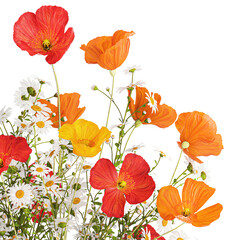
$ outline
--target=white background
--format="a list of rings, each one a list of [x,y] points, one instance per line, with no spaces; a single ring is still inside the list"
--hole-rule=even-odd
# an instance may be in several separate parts
[[[209,185],[216,188],[216,192],[210,200],[209,204],[220,202],[224,207],[220,219],[207,228],[184,227],[191,240],[195,237],[202,240],[219,239],[239,239],[239,205],[240,201],[239,192],[239,146],[240,96],[239,92],[240,68],[240,2],[231,0],[171,1],[124,1],[109,1],[105,0],[97,1],[76,1],[52,0],[16,1],[8,0],[1,4],[0,15],[1,30],[0,45],[1,50],[0,83],[0,109],[5,105],[14,107],[13,102],[13,95],[19,86],[21,80],[33,75],[52,83],[53,87],[50,91],[55,92],[53,74],[51,68],[45,61],[43,56],[30,56],[18,48],[12,40],[13,26],[21,14],[27,11],[34,12],[42,5],[56,5],[64,7],[69,13],[69,27],[73,27],[75,32],[75,39],[69,50],[55,66],[60,84],[61,93],[77,91],[81,94],[81,106],[87,106],[83,118],[93,121],[100,126],[105,125],[105,121],[108,104],[105,98],[98,93],[89,89],[94,83],[102,89],[111,85],[111,77],[108,72],[95,65],[87,65],[84,60],[84,52],[78,48],[97,36],[112,35],[116,30],[135,31],[135,35],[131,37],[131,45],[128,58],[121,67],[117,69],[116,82],[116,87],[129,85],[131,75],[126,75],[122,72],[128,67],[136,64],[141,66],[142,70],[136,73],[135,81],[142,80],[146,82],[146,87],[162,96],[162,102],[174,107],[178,113],[196,110],[205,112],[214,119],[223,138],[224,149],[219,157],[209,157],[204,160],[211,173]],[[160,129],[154,126],[144,126],[136,130],[135,138],[131,139],[130,146],[144,142],[148,146],[154,145],[162,148],[172,160],[171,164],[163,163],[157,172],[158,178],[158,186],[162,186],[168,183],[179,153],[176,143],[179,137],[174,125],[167,129]],[[142,155],[154,159],[158,155],[147,148],[141,151]],[[127,95],[114,93],[117,99],[125,100]],[[118,123],[116,118],[111,118],[111,124]]]

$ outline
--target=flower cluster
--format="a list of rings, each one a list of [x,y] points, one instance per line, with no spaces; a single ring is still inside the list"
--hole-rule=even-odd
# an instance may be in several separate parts
[[[85,52],[85,61],[90,64],[97,64],[104,69],[109,70],[112,80],[112,89],[105,92],[95,85],[92,89],[104,95],[109,103],[106,125],[99,127],[97,123],[82,118],[86,107],[80,105],[80,94],[76,92],[60,94],[59,90],[51,96],[45,98],[44,89],[47,85],[46,81],[36,78],[30,78],[22,81],[15,95],[15,103],[21,109],[15,121],[10,121],[11,109],[4,107],[0,110],[0,176],[0,236],[4,239],[41,239],[66,240],[71,232],[71,238],[85,240],[101,239],[170,240],[188,240],[187,234],[176,230],[185,223],[198,227],[207,226],[219,218],[223,208],[220,203],[201,209],[210,197],[214,194],[215,190],[204,182],[210,176],[199,157],[213,155],[218,156],[223,148],[221,135],[217,133],[216,123],[209,115],[198,111],[186,112],[178,114],[174,108],[162,103],[162,98],[159,93],[155,93],[142,86],[142,81],[134,82],[134,74],[138,67],[129,68],[127,72],[131,74],[131,81],[127,87],[120,88],[120,94],[125,94],[125,107],[114,100],[114,82],[116,78],[116,71],[128,57],[130,46],[130,37],[136,33],[119,30],[111,36],[98,37],[79,47]],[[61,59],[74,40],[74,32],[72,28],[65,29],[68,22],[68,12],[60,6],[42,6],[35,13],[27,12],[20,16],[14,27],[13,39],[20,49],[26,51],[32,56],[38,54],[46,56],[46,60],[52,67],[57,87],[58,85],[57,76],[53,65]],[[180,155],[168,186],[164,186],[154,174],[160,166],[160,160],[167,156],[160,150],[158,160],[143,158],[138,151],[141,147],[144,151],[144,144],[127,146],[134,131],[140,131],[146,124],[156,129],[156,137],[158,128],[167,128],[174,125],[179,133],[179,138],[175,140],[180,149]],[[184,171],[177,177],[177,172],[183,153],[187,159]],[[109,121],[112,107],[115,107],[119,115],[111,127]],[[178,191],[182,188],[181,198]],[[160,189],[155,186],[162,185]]]

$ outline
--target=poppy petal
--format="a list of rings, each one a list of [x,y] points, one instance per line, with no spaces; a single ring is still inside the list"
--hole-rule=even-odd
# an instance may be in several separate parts
[[[103,204],[101,209],[108,217],[112,217],[121,218],[124,216],[124,208],[126,201],[126,200],[123,193],[119,190],[116,188],[107,188],[105,191],[102,201],[103,201]]]
[[[105,189],[111,187],[111,188],[114,187],[116,188],[117,184],[117,172],[114,166],[110,160],[102,158],[103,159],[99,159],[93,168],[91,169],[90,174],[90,180],[89,180],[92,187],[96,189]]]
[[[223,208],[221,204],[220,205],[219,203],[204,209],[195,214],[191,215],[190,216],[190,220],[192,225],[198,227],[202,227],[207,226],[209,225],[220,217],[220,214]]]
[[[160,215],[164,220],[172,220],[177,216],[182,214],[183,209],[182,204],[178,190],[174,187],[170,186],[166,186],[162,188],[159,191],[157,199],[157,208]]]
[[[197,181],[190,178],[188,178],[185,182],[182,192],[182,200],[184,208],[189,208],[191,213],[192,212],[194,213],[196,212],[203,206],[210,197],[214,194],[215,190],[215,189],[208,186],[208,185],[201,181]]]

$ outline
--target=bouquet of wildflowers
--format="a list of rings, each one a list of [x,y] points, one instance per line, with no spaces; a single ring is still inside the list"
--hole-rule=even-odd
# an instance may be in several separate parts
[[[128,86],[117,90],[125,93],[123,109],[114,98],[114,82],[117,78],[116,71],[127,58],[130,46],[130,37],[136,33],[119,30],[111,36],[104,36],[93,39],[80,47],[85,53],[85,61],[90,64],[97,64],[104,69],[109,70],[112,81],[112,87],[104,90],[92,85],[92,89],[106,97],[106,103],[109,103],[105,126],[98,126],[98,122],[84,119],[85,107],[80,106],[80,94],[76,92],[60,94],[54,64],[62,58],[74,39],[74,32],[72,28],[65,30],[68,20],[68,14],[65,9],[55,6],[42,6],[35,13],[27,12],[21,15],[14,25],[13,39],[17,46],[32,56],[38,54],[46,56],[46,61],[52,68],[57,90],[50,96],[45,96],[44,91],[48,85],[44,80],[35,77],[22,81],[19,89],[15,94],[16,103],[21,109],[16,119],[10,120],[11,108],[3,107],[0,112],[1,129],[0,142],[0,239],[45,239],[60,240],[73,239],[118,239],[185,240],[190,239],[179,228],[186,223],[198,227],[207,226],[219,218],[223,207],[220,203],[207,207],[202,207],[216,190],[203,182],[209,177],[199,157],[220,154],[223,148],[221,135],[217,133],[217,126],[210,116],[202,112],[196,111],[177,114],[176,110],[170,106],[161,103],[161,96],[148,90],[141,81],[135,82],[134,74],[138,67],[132,67],[127,70],[131,76],[131,81]],[[137,153],[141,145],[128,146],[129,140],[136,130],[140,132],[144,125],[150,125],[154,128],[166,128],[174,124],[180,138],[175,140],[179,147],[179,159],[176,159],[175,171],[169,173],[169,185],[156,188],[154,172],[157,173],[161,159],[165,157],[164,152],[159,151],[159,159],[145,159]],[[187,160],[185,167],[177,175],[179,164],[184,154]],[[117,111],[117,121],[110,124],[111,108]]]

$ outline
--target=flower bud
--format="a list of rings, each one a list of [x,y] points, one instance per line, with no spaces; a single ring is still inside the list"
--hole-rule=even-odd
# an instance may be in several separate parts
[[[32,87],[27,87],[27,92],[28,92],[30,96],[35,97],[37,94],[34,88]]]
[[[98,87],[95,85],[94,85],[90,88],[93,90],[98,90]]]
[[[207,176],[205,172],[203,171],[202,170],[201,175],[202,180],[206,180]]]
[[[187,165],[187,170],[191,173],[193,173],[193,167],[191,163],[189,161],[188,167]]]
[[[136,128],[141,126],[142,124],[142,123],[138,118],[135,122],[135,126]]]
[[[61,222],[57,225],[59,226],[57,227],[64,228],[67,226],[66,222]]]

